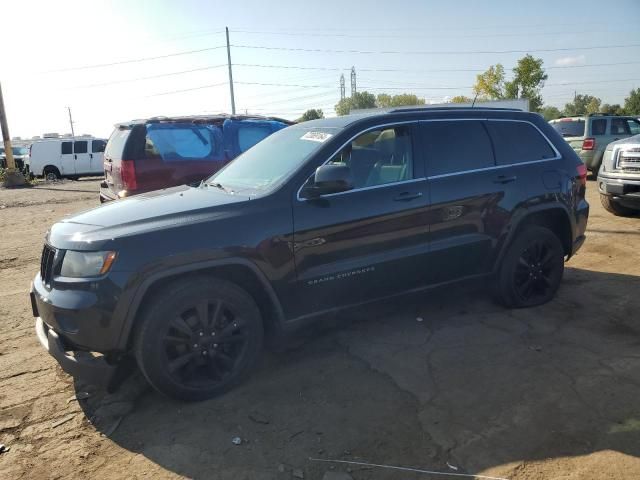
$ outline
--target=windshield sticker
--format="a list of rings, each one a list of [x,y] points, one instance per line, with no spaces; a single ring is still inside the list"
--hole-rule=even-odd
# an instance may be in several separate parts
[[[322,143],[328,139],[332,136],[332,134],[324,132],[318,132],[310,131],[306,133],[299,139],[304,140],[318,142]]]

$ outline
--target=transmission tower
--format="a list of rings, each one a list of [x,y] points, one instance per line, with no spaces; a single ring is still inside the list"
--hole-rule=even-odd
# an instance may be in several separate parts
[[[345,79],[344,74],[341,74],[340,81],[340,99],[343,100],[345,99]]]
[[[356,73],[355,68],[356,67],[352,66],[351,73],[351,96],[354,96],[356,92]]]

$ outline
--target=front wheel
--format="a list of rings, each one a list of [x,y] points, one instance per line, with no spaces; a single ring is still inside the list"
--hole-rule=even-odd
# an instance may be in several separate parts
[[[613,214],[617,216],[631,216],[637,213],[637,211],[619,204],[613,199],[610,195],[600,194],[600,200],[602,205],[604,209]]]
[[[263,326],[259,310],[253,298],[245,291],[233,283],[209,277],[198,277],[174,283],[152,298],[152,305],[144,313],[136,335],[135,354],[139,367],[152,386],[161,393],[177,399],[192,401],[207,399],[226,391],[245,377],[257,362],[263,344]]]
[[[543,304],[551,300],[554,296],[558,288],[563,275],[564,267],[564,249],[558,237],[549,229],[535,225],[525,227],[515,238],[509,247],[502,262],[498,275],[498,287],[497,296],[499,301],[506,306],[516,308],[533,306]]]

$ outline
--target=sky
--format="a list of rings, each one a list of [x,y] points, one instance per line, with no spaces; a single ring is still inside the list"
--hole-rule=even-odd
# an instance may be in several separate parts
[[[542,92],[544,103],[561,107],[573,98],[574,92],[595,95],[607,103],[622,103],[632,88],[640,87],[640,0],[489,1],[397,0],[390,2],[327,0],[320,2],[295,1],[139,0],[3,0],[0,4],[0,75],[11,136],[30,137],[48,132],[70,133],[67,107],[71,108],[76,133],[108,138],[116,122],[153,116],[231,112],[224,27],[229,27],[237,112],[297,118],[308,108],[321,108],[330,117],[340,96],[339,79],[343,72],[349,96],[351,66],[356,68],[356,90],[376,93],[414,93],[430,102],[442,102],[455,95],[471,96],[476,75],[492,64],[502,63],[509,77],[518,59],[528,53],[542,59],[549,77]]]

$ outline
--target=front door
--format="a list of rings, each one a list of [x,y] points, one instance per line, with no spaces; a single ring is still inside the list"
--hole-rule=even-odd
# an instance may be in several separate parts
[[[88,140],[76,140],[74,143],[74,149],[75,171],[76,174],[86,174],[91,172],[91,161],[90,154],[88,148]]]
[[[396,293],[423,283],[427,272],[425,261],[428,250],[428,226],[426,222],[426,211],[428,194],[422,159],[415,147],[416,123],[370,129],[357,136],[328,161],[349,166],[354,188],[348,191],[326,195],[316,199],[294,198],[294,249],[297,274],[296,293],[292,309],[287,315],[293,317],[346,305],[355,304]]]
[[[90,164],[90,168],[89,173],[99,175],[103,174],[104,162],[104,152],[106,144],[105,140],[93,140],[91,143]]]

